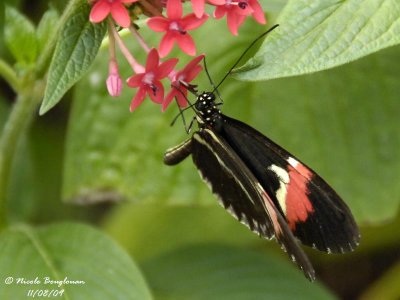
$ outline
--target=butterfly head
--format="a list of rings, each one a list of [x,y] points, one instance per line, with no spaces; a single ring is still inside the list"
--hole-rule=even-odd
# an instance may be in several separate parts
[[[204,124],[213,127],[219,124],[221,119],[221,114],[215,102],[215,94],[211,92],[203,92],[197,97],[196,102],[194,106],[198,113],[198,120],[200,124]]]
[[[215,107],[215,97],[214,93],[210,92],[203,92],[197,97],[195,105],[196,110],[200,112],[203,111],[203,112],[207,110],[208,109],[213,109],[211,108]]]

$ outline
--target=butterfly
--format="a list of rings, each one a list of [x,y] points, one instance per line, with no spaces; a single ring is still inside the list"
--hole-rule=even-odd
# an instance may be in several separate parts
[[[315,280],[315,271],[308,258],[300,246],[298,242],[329,253],[343,253],[351,251],[358,245],[360,237],[359,230],[350,210],[333,188],[308,166],[257,130],[242,122],[222,114],[219,108],[220,103],[216,103],[215,91],[200,93],[192,106],[196,114],[198,129],[190,138],[177,146],[167,150],[164,157],[164,163],[168,165],[176,165],[190,155],[202,178],[205,181],[227,211],[251,230],[263,237],[270,239],[275,237],[282,247],[303,271],[306,277],[311,280]]]

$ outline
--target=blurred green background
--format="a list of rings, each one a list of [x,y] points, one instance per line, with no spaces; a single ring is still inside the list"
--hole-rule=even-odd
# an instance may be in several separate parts
[[[163,151],[185,139],[187,135],[179,121],[171,128],[169,124],[177,112],[172,105],[163,115],[160,108],[146,99],[143,105],[133,113],[129,113],[129,103],[135,92],[125,86],[122,97],[114,100],[108,95],[104,83],[107,76],[108,50],[104,45],[87,75],[65,96],[63,101],[42,117],[37,117],[20,142],[14,163],[9,198],[10,213],[13,221],[40,225],[63,221],[76,221],[88,223],[104,232],[121,246],[136,261],[155,299],[291,299],[295,298],[394,299],[400,296],[400,217],[398,211],[400,194],[399,173],[400,165],[399,94],[400,51],[397,45],[339,67],[309,75],[258,82],[240,82],[230,77],[219,90],[224,100],[223,112],[256,128],[300,158],[330,182],[349,205],[361,228],[362,240],[359,248],[351,254],[329,255],[309,249],[305,249],[317,271],[318,283],[309,283],[289,260],[276,243],[260,239],[226,213],[199,177],[190,159],[173,168],[162,165]],[[266,29],[249,19],[241,29],[238,37],[231,36],[224,21],[209,22],[193,34],[199,53],[206,53],[211,78],[217,83],[252,40]],[[66,1],[7,1],[37,23],[50,4],[62,13]],[[15,97],[12,90],[0,79],[0,125],[5,123]],[[286,1],[262,1],[271,26],[284,5]],[[155,46],[160,37],[143,26],[142,35]],[[200,90],[210,90],[210,85],[204,73],[197,82]],[[13,59],[1,40],[0,56],[12,64]],[[125,79],[132,74],[128,65],[122,62],[119,69]],[[133,42],[130,47],[142,63],[146,57]],[[176,50],[170,57],[182,55]]]

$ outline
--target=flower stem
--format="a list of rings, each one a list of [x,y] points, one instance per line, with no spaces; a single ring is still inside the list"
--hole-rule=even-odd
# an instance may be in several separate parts
[[[110,59],[116,60],[116,54],[115,43],[115,39],[112,27],[113,26],[112,22],[108,22],[108,29],[109,47],[109,51]]]
[[[9,65],[4,61],[1,58],[0,61],[0,77],[2,77],[10,86],[16,93],[19,91],[19,84],[18,79],[16,74],[10,65]]]
[[[31,120],[36,107],[42,97],[44,88],[42,82],[38,81],[33,82],[25,82],[24,84],[25,88],[18,96],[1,134],[0,141],[0,231],[4,229],[7,225],[7,197],[11,171],[14,157],[20,138],[28,126]]]
[[[151,52],[150,51],[150,48],[144,40],[143,38],[132,24],[129,28],[130,31],[137,40],[141,46],[145,51],[147,53]]]
[[[144,71],[144,67],[138,63],[128,49],[116,30],[114,25],[110,19],[109,20],[110,24],[109,28],[112,32],[113,35],[122,53],[136,74],[141,73]]]
[[[161,16],[162,14],[157,8],[152,5],[153,4],[148,2],[145,0],[141,0],[140,3],[146,11],[150,13],[153,16]]]

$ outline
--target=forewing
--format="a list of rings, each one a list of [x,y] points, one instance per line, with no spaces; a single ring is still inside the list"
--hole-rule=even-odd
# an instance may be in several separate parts
[[[235,217],[251,229],[262,236],[269,238],[275,235],[279,242],[292,258],[300,267],[308,278],[314,280],[314,271],[308,259],[298,244],[283,217],[261,185],[241,159],[223,138],[208,129],[203,129],[193,135],[192,142],[192,154],[193,160],[198,169],[202,177],[208,184],[214,194],[218,197],[225,208]]]
[[[225,122],[221,134],[224,138],[250,169],[287,221],[290,228],[294,234],[298,238],[305,244],[326,252],[344,252],[352,250],[359,242],[359,231],[352,215],[348,207],[332,188],[318,175],[311,169],[285,150],[257,131],[244,123],[223,115]]]

